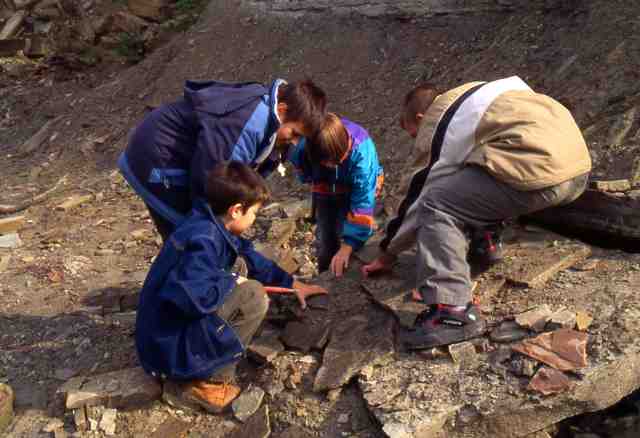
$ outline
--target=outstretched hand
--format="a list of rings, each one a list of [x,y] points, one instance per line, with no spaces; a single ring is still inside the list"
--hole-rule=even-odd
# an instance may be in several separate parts
[[[361,270],[362,275],[366,278],[373,275],[377,275],[392,272],[392,266],[396,258],[395,256],[385,253],[380,255],[372,262],[362,267]]]
[[[328,291],[324,288],[320,286],[316,285],[306,284],[296,280],[293,283],[292,287],[302,309],[306,309],[307,305],[306,302],[306,298],[316,295],[323,294],[328,294]]]

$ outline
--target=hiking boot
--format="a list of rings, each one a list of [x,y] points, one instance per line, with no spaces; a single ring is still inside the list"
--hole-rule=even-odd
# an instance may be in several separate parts
[[[205,381],[194,381],[187,383],[181,383],[170,381],[164,383],[163,400],[172,406],[180,409],[195,410],[202,408],[211,413],[219,414],[224,411],[241,392],[240,388],[230,383],[212,383]]]
[[[485,333],[486,327],[485,321],[476,305],[471,303],[466,306],[452,306],[437,304],[431,306],[417,317],[413,328],[401,334],[400,339],[410,350],[424,349],[456,343],[481,336]]]
[[[491,266],[501,261],[504,257],[503,252],[502,231],[503,227],[495,227],[497,228],[475,230],[472,234],[468,259],[484,266]]]

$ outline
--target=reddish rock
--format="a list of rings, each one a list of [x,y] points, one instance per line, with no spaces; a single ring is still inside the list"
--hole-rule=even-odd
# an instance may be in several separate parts
[[[530,382],[528,388],[530,390],[539,392],[545,395],[549,395],[559,393],[568,390],[573,386],[573,382],[562,372],[552,368],[542,367],[535,375]]]
[[[587,334],[573,330],[567,329],[562,329],[553,332],[545,333],[535,338],[526,340],[512,347],[516,351],[522,354],[529,356],[554,368],[563,371],[569,371],[587,367],[586,347],[588,338]]]

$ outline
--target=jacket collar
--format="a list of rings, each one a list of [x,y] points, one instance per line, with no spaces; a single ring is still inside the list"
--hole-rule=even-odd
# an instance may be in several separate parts
[[[220,220],[212,211],[206,200],[200,197],[193,200],[193,208],[197,210],[201,214],[205,215],[214,225],[217,230],[229,244],[238,255],[238,248],[239,244],[237,240],[238,238],[230,233],[223,224]]]

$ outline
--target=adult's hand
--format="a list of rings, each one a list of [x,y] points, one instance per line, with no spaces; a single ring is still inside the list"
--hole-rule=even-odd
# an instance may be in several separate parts
[[[392,266],[396,259],[396,256],[386,253],[381,253],[374,261],[368,264],[363,266],[361,270],[362,275],[366,278],[372,275],[375,275],[392,272]]]
[[[302,309],[306,309],[307,305],[306,302],[306,298],[316,295],[323,294],[328,294],[328,291],[324,288],[320,286],[316,285],[306,284],[296,280],[293,283],[292,287]]]
[[[330,269],[333,274],[337,277],[342,277],[343,273],[348,267],[349,259],[352,253],[353,249],[350,245],[343,243],[340,248],[338,252],[333,257],[330,265]]]

